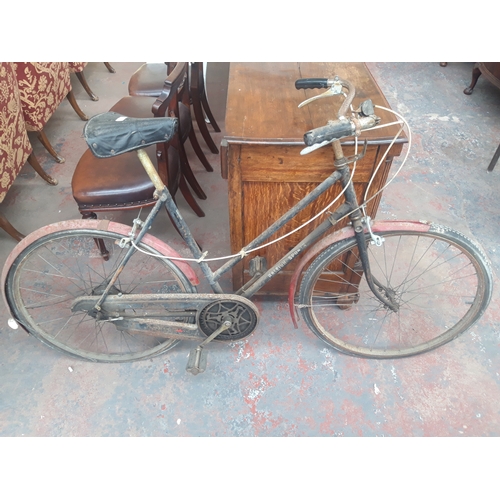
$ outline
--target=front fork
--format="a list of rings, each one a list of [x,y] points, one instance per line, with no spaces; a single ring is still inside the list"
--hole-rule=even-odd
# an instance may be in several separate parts
[[[367,247],[368,242],[366,238],[362,221],[363,217],[358,205],[357,199],[353,185],[350,179],[349,161],[344,157],[341,144],[339,140],[335,140],[332,144],[335,157],[335,165],[337,169],[342,175],[342,182],[345,189],[345,197],[348,204],[355,208],[349,215],[354,231],[364,275],[369,287],[375,296],[379,300],[392,311],[397,312],[399,308],[397,304],[393,299],[391,291],[374,277],[371,271]],[[366,223],[369,224],[369,219]]]

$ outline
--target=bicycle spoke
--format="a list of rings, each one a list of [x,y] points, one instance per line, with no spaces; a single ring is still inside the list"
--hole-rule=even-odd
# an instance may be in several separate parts
[[[400,357],[426,351],[450,340],[479,317],[481,305],[488,300],[485,296],[486,285],[480,289],[480,281],[487,279],[480,263],[481,257],[469,244],[468,240],[454,230],[451,239],[443,228],[438,235],[411,231],[389,232],[382,234],[384,241],[381,247],[369,245],[369,262],[374,277],[381,287],[378,291],[394,304],[393,311],[375,297],[358,267],[357,247],[354,239],[334,244],[317,257],[304,277],[300,290],[300,300],[297,305],[307,323],[317,335],[330,345],[352,354],[371,357]]]
[[[27,248],[26,253],[16,270],[12,288],[16,288],[15,302],[18,306],[18,315],[22,325],[26,324],[31,333],[53,346],[92,361],[128,361],[153,356],[168,349],[176,344],[177,340],[121,330],[111,321],[116,313],[106,312],[105,302],[101,312],[71,311],[72,303],[80,297],[95,295],[97,299],[121,264],[126,251],[114,244],[122,235],[91,230],[73,231],[44,237]],[[109,294],[126,293],[165,293],[166,289],[181,293],[192,290],[191,286],[182,273],[170,262],[135,251],[128,264],[122,269],[114,286],[110,290]],[[100,240],[109,253],[106,261],[102,256],[95,240]],[[192,316],[185,316],[180,321],[193,322]]]

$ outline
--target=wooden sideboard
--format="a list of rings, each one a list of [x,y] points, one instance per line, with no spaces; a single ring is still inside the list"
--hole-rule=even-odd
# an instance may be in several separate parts
[[[326,124],[329,119],[335,119],[343,98],[337,96],[319,100],[299,109],[298,103],[325,90],[296,90],[294,83],[298,78],[339,76],[352,82],[356,88],[355,107],[365,99],[372,99],[373,103],[389,108],[389,105],[364,63],[231,63],[230,68],[225,127],[226,133],[221,146],[221,158],[222,176],[228,180],[231,251],[236,253],[257,236],[323,180],[334,171],[332,147],[325,147],[302,157],[299,152],[304,148],[303,135],[306,131]],[[364,193],[372,173],[399,128],[392,126],[362,134],[368,141],[367,153],[357,166],[354,182],[358,197]],[[256,255],[265,257],[269,267],[275,263],[314,227],[324,220],[324,215],[309,226],[278,242],[247,257],[233,269],[233,287],[236,292],[249,278],[248,261]],[[340,192],[340,187],[334,186],[287,224],[273,239],[286,233],[308,220]],[[270,295],[283,295],[288,293],[288,285],[296,263],[292,262],[258,293]],[[400,154],[407,137],[402,135],[389,153],[371,189],[372,194],[386,181],[393,158]],[[375,110],[384,123],[394,122],[395,116],[383,110]],[[346,156],[354,154],[353,139],[342,140]],[[373,218],[380,201],[380,196],[369,203],[368,212]]]

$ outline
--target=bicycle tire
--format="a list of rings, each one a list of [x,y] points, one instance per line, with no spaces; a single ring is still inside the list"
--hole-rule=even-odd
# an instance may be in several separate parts
[[[13,262],[7,274],[5,292],[8,304],[14,317],[28,332],[48,346],[82,359],[98,362],[127,362],[150,358],[163,353],[175,346],[180,340],[139,334],[115,327],[112,321],[103,322],[91,317],[84,311],[71,311],[71,303],[80,295],[100,295],[106,284],[106,280],[116,268],[116,264],[126,251],[117,244],[124,235],[109,230],[78,228],[56,232],[37,238],[22,251]],[[170,261],[136,251],[124,269],[111,293],[195,293],[196,289],[181,270]],[[159,256],[162,252],[141,241],[139,248]],[[106,260],[99,249],[97,241],[104,242],[109,255]],[[185,318],[181,321],[194,322]]]
[[[493,278],[490,265],[479,245],[457,231],[432,224],[427,232],[399,229],[374,233],[385,239],[381,247],[368,243],[371,272],[384,286],[389,286],[399,308],[397,312],[391,311],[376,298],[364,278],[354,237],[339,241],[328,247],[316,257],[304,275],[299,292],[299,307],[306,323],[319,338],[343,353],[366,358],[399,358],[427,352],[452,340],[472,326],[482,315],[491,300]]]

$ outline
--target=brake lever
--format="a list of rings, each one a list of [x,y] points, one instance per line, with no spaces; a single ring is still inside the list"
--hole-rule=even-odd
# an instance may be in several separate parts
[[[310,153],[333,142],[334,139],[328,141],[324,141],[320,143],[312,145],[313,146],[308,146],[304,148],[300,151],[300,155],[305,155]]]
[[[342,87],[342,83],[339,81],[337,81],[337,76],[333,83],[333,84],[328,90],[321,94],[312,97],[302,102],[298,106],[298,109],[310,103],[315,100],[336,95],[343,94]]]

